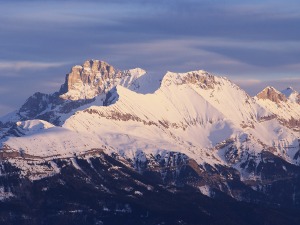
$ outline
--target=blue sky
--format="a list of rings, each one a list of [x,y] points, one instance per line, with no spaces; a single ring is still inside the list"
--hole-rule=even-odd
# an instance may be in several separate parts
[[[32,94],[37,91],[48,93],[56,91],[64,81],[65,74],[69,72],[72,65],[80,64],[87,59],[98,59],[106,61],[117,68],[124,69],[140,67],[155,75],[168,71],[180,72],[203,69],[218,75],[226,76],[237,83],[250,94],[254,95],[265,86],[272,85],[279,89],[292,86],[300,92],[300,2],[292,0],[270,1],[203,0],[147,0],[103,0],[67,1],[18,0],[14,1],[1,1],[0,6],[0,116],[17,108]]]

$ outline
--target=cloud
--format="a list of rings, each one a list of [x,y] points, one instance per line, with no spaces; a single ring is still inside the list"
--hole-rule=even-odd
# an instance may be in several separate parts
[[[202,69],[217,72],[223,71],[223,73],[231,71],[227,68],[237,68],[242,65],[239,61],[211,52],[199,49],[194,47],[198,42],[198,40],[182,39],[152,41],[141,43],[132,43],[116,44],[96,47],[107,52],[116,53],[107,58],[107,61],[114,65],[118,66],[122,69],[126,69],[136,67],[141,67],[152,73],[163,75],[166,71],[183,72]]]
[[[294,64],[298,62],[300,57],[300,53],[299,49],[292,50],[284,49],[280,50],[272,49],[265,50],[259,49],[253,49],[246,46],[244,47],[221,47],[202,47],[211,52],[215,52],[222,55],[241,61],[248,64],[264,67],[277,67],[285,65]]]
[[[47,89],[51,89],[56,90],[58,91],[62,84],[61,82],[57,81],[49,81],[51,82],[46,82],[41,84],[41,86]]]
[[[236,84],[246,86],[246,85],[251,86],[256,85],[262,83],[262,82],[261,80],[253,79],[247,79],[243,80],[235,80],[235,82]]]
[[[108,53],[106,60],[117,67],[119,66],[123,69],[139,66],[149,71],[155,71],[158,73],[163,73],[168,70],[176,72],[183,72],[191,70],[203,69],[214,73],[223,74],[229,77],[239,78],[264,79],[270,79],[273,77],[278,77],[289,74],[295,76],[298,70],[298,64],[289,64],[297,60],[288,54],[284,54],[284,46],[288,49],[292,47],[295,42],[290,42],[282,43],[280,47],[276,48],[280,43],[274,42],[265,43],[261,42],[236,41],[227,39],[187,38],[162,40],[133,43],[108,44],[104,46],[100,44],[94,47],[101,52]],[[237,52],[243,51],[247,52],[249,48],[252,54],[239,57],[234,57],[234,53],[231,55],[226,53],[210,50],[214,48],[219,48],[223,45],[228,47],[228,52],[232,49],[238,49]],[[278,57],[277,63],[267,61],[273,57]],[[274,48],[275,53],[270,53],[263,48]],[[295,52],[297,55],[297,46]],[[259,46],[263,46],[261,50]],[[282,56],[276,56],[278,54]]]
[[[22,61],[0,61],[0,70],[10,70],[17,71],[25,69],[28,70],[43,70],[55,67],[60,67],[66,64],[67,63],[55,62],[40,62]]]
[[[7,87],[1,87],[0,85],[0,94],[6,93],[10,91],[11,90]]]

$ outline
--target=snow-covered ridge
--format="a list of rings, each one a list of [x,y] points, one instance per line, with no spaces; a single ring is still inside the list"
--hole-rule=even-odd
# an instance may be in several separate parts
[[[192,71],[185,73],[176,73],[168,71],[163,78],[162,83],[162,85],[166,85],[167,86],[173,84],[179,85],[184,84],[197,84],[201,86],[203,88],[214,88],[215,80],[215,76],[214,76],[203,70],[199,70],[197,71]]]
[[[162,87],[167,87],[171,85],[186,85],[193,89],[199,94],[208,102],[217,109],[228,118],[236,124],[244,126],[252,126],[263,118],[269,117],[272,114],[256,103],[256,101],[252,98],[243,90],[235,84],[225,77],[220,77],[212,75],[205,71],[201,70],[197,71],[193,71],[185,73],[179,73],[167,72],[162,81]]]

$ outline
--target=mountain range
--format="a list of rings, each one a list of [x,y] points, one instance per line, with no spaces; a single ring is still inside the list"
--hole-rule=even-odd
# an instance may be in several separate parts
[[[163,76],[154,76],[139,68],[121,71],[105,62],[97,60],[89,60],[73,67],[59,90],[53,94],[35,93],[16,111],[0,118],[0,221],[6,224],[288,224],[300,224],[300,194],[300,94],[291,87],[281,91],[268,86],[254,97],[249,96],[245,91],[225,77],[216,76],[202,70],[183,73],[168,72]]]

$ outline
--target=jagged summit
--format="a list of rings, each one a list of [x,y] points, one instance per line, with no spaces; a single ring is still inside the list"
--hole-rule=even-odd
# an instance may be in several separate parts
[[[97,60],[87,60],[81,66],[79,65],[74,66],[69,74],[67,74],[65,83],[62,87],[60,93],[63,93],[59,96],[63,99],[74,100],[87,99],[91,99],[100,94],[106,93],[118,84],[122,84],[124,86],[129,87],[135,79],[136,79],[147,73],[140,68],[129,70],[122,71],[114,68],[114,67],[103,61]]]
[[[259,93],[258,93],[256,97],[263,100],[266,99],[268,99],[276,103],[285,102],[290,101],[288,102],[296,103],[300,103],[300,94],[291,87],[289,87],[281,91],[281,92],[275,89],[274,87],[268,86]]]
[[[274,87],[268,86],[255,96],[259,99],[267,99],[272,101],[276,103],[280,103],[282,101],[286,102],[287,100],[286,96],[282,93],[280,92],[276,89]]]
[[[214,84],[216,84],[216,80],[214,76],[203,70],[199,70],[197,71],[192,71],[185,73],[176,73],[168,71],[163,78],[162,83],[162,85],[167,85],[174,84],[178,85],[185,84],[197,84],[206,89],[210,89],[214,88]]]

